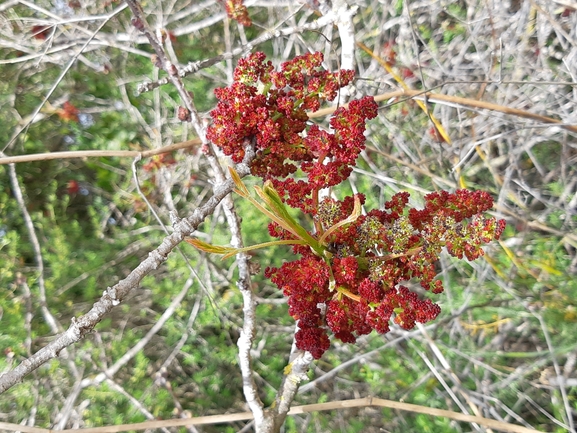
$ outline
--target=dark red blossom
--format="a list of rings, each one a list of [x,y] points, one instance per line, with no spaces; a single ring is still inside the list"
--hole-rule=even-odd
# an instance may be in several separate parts
[[[327,324],[336,337],[345,342],[354,343],[357,336],[369,334],[372,330],[366,319],[367,309],[365,305],[339,293],[329,301],[326,314],[326,320]]]
[[[382,285],[368,278],[364,278],[361,282],[358,287],[359,295],[369,303],[376,304],[380,302],[383,298],[384,293],[382,289]]]
[[[185,107],[179,106],[177,110],[177,116],[180,121],[186,122],[190,122],[191,120],[191,114],[189,110]]]
[[[333,258],[332,268],[335,281],[337,285],[341,285],[349,287],[356,285],[358,267],[358,263],[355,257],[351,256],[340,259],[342,258]]]
[[[366,315],[366,319],[368,324],[376,331],[381,334],[387,333],[390,329],[389,324],[391,317],[393,313],[393,308],[386,303],[381,303],[375,308],[370,310]]]
[[[295,295],[301,297],[314,296],[317,292],[322,296],[326,296],[329,294],[327,285],[329,278],[328,268],[325,262],[316,256],[311,255],[292,262],[286,262],[279,268],[267,268],[264,275],[272,280],[271,281],[279,286],[287,296]]]
[[[289,313],[306,327],[307,331],[296,336],[298,347],[309,348],[329,329],[338,340],[351,343],[358,337],[374,330],[380,333],[388,333],[391,320],[404,329],[412,329],[416,323],[425,323],[436,318],[441,311],[439,306],[430,299],[421,297],[402,284],[409,279],[417,280],[423,288],[434,294],[443,292],[442,281],[438,279],[435,264],[444,246],[450,254],[460,258],[464,256],[472,260],[483,254],[482,246],[500,237],[505,227],[505,221],[484,217],[479,214],[492,206],[492,198],[486,193],[460,190],[454,193],[440,192],[425,196],[425,208],[421,210],[408,208],[409,197],[408,193],[399,193],[392,197],[383,210],[374,210],[333,232],[327,241],[326,249],[331,254],[328,259],[315,256],[309,246],[300,245],[293,250],[303,255],[302,259],[287,263],[278,269],[268,269],[266,274],[289,298]],[[325,231],[351,214],[354,201],[351,196],[341,201],[327,198],[316,205],[315,219]],[[314,207],[306,181],[296,182],[283,182],[289,192],[287,203],[293,206],[293,200],[302,199]],[[273,224],[269,234],[284,239],[290,239],[291,235]],[[315,357],[322,355],[321,346],[315,346]]]
[[[224,0],[225,4],[226,12],[229,18],[236,20],[239,23],[244,26],[251,26],[252,24],[251,20],[248,14],[248,11],[242,0]]]
[[[406,286],[401,286],[397,289],[394,289],[387,292],[384,303],[388,304],[392,308],[395,313],[395,317],[394,322],[403,328],[408,330],[413,328],[417,321],[423,323],[435,319],[440,312],[440,307],[428,299],[424,300],[420,300],[417,294],[410,291]]]
[[[299,321],[299,326],[313,328],[322,326],[321,311],[318,306],[331,295],[328,286],[329,277],[327,264],[313,255],[291,262],[286,262],[279,268],[267,268],[264,275],[283,290],[283,294],[289,298],[289,314]]]
[[[413,226],[419,229],[432,222],[432,218],[439,215],[452,217],[457,222],[489,210],[493,205],[493,201],[490,195],[484,191],[457,190],[452,194],[446,191],[435,192],[425,196],[425,208],[422,210],[411,209],[409,213],[409,217]]]
[[[339,146],[333,149],[332,153],[335,158],[343,163],[354,164],[358,155],[364,148],[364,133],[366,120],[376,117],[377,113],[377,105],[372,97],[365,97],[359,100],[354,100],[350,102],[348,108],[342,107],[336,110],[330,121],[331,126],[335,129],[338,138]]]
[[[319,359],[330,346],[330,341],[326,330],[321,328],[300,328],[295,335],[296,345],[298,349],[309,351],[315,359]]]
[[[261,52],[257,52],[239,60],[234,72],[233,78],[235,82],[240,82],[244,84],[251,85],[257,84],[259,80],[263,82],[268,81],[270,73],[274,70],[273,66],[271,62],[266,60],[266,55]]]
[[[403,213],[404,209],[408,203],[410,194],[406,192],[401,192],[393,195],[389,201],[385,203],[384,207],[392,213],[396,214],[398,219],[398,215]]]
[[[339,184],[349,176],[360,152],[364,149],[365,120],[376,116],[377,105],[372,97],[350,102],[348,107],[338,109],[331,124],[335,129],[335,133],[324,131],[313,125],[306,133],[308,117],[306,110],[317,110],[323,101],[330,101],[336,97],[339,89],[351,82],[354,77],[354,71],[340,71],[333,73],[322,69],[323,54],[318,52],[303,55],[282,64],[279,71],[274,71],[271,63],[267,62],[263,53],[254,53],[239,61],[234,73],[234,83],[228,88],[214,90],[219,103],[211,113],[213,120],[206,137],[219,147],[237,163],[244,158],[244,147],[248,140],[256,144],[256,156],[251,165],[251,174],[273,181],[275,187],[288,204],[309,213],[314,213],[315,197],[319,190]],[[300,168],[308,179],[302,182],[291,177]]]
[[[31,31],[33,39],[34,38],[40,40],[46,40],[50,34],[50,27],[48,26],[40,25],[36,25],[34,26],[33,26]]]
[[[63,120],[68,121],[79,122],[79,111],[76,106],[69,102],[70,101],[65,101],[63,104],[61,109],[57,110],[57,115]]]
[[[474,217],[470,223],[458,227],[458,236],[453,239],[447,241],[447,249],[450,254],[458,258],[463,258],[463,254],[469,260],[473,260],[485,254],[481,247],[495,239],[499,239],[505,227],[505,220],[498,221],[493,218]]]
[[[66,191],[67,194],[72,195],[77,194],[80,190],[81,188],[79,183],[75,180],[69,180],[67,184]]]
[[[432,295],[443,292],[442,281],[438,279],[435,265],[444,247],[453,256],[473,260],[483,254],[483,245],[500,238],[505,226],[505,221],[481,216],[494,205],[491,195],[481,191],[434,192],[425,196],[425,207],[419,210],[409,207],[409,193],[396,193],[383,207],[359,216],[357,205],[366,203],[363,194],[339,200],[319,197],[319,191],[339,184],[348,178],[365,146],[366,121],[377,116],[377,104],[371,96],[356,100],[337,109],[330,120],[331,131],[309,123],[307,110],[317,110],[323,102],[333,100],[341,89],[354,79],[353,71],[330,72],[322,69],[323,57],[321,53],[306,54],[284,63],[276,71],[263,53],[254,53],[238,62],[232,86],[214,91],[219,103],[211,113],[213,121],[206,136],[235,162],[242,162],[247,144],[255,146],[256,155],[251,164],[252,174],[270,182],[285,204],[312,216],[315,228],[308,233],[310,245],[292,244],[293,253],[303,257],[282,264],[279,268],[266,268],[265,275],[288,297],[288,312],[298,323],[299,329],[295,336],[297,348],[311,352],[318,360],[330,346],[329,333],[343,342],[354,343],[359,336],[375,331],[382,334],[388,332],[392,321],[404,329],[412,329],[416,323],[425,323],[439,316],[440,307],[429,298],[420,296],[404,285],[409,279],[417,282]],[[295,241],[296,232],[285,230],[277,221],[268,225],[269,234],[279,239]],[[227,2],[227,6],[243,4],[237,0]],[[391,62],[395,61],[391,46]]]

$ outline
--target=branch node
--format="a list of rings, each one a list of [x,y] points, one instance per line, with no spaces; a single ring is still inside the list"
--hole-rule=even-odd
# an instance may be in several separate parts
[[[175,226],[183,220],[178,216],[178,215],[176,210],[172,210],[169,212],[169,216],[171,223],[171,224],[173,227]]]

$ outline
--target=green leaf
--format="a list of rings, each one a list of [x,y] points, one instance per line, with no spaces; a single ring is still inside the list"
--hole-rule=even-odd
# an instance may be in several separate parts
[[[232,255],[236,254],[240,251],[237,248],[220,246],[216,246],[205,242],[198,239],[185,239],[186,242],[192,245],[196,248],[200,250],[208,253],[224,255],[222,254],[228,254],[227,258]]]

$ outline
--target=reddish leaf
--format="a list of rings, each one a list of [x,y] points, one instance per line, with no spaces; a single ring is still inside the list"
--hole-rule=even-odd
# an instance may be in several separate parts
[[[66,192],[70,195],[76,194],[79,192],[80,188],[80,187],[79,183],[75,180],[69,180],[67,184]]]
[[[37,25],[32,27],[32,35],[35,39],[42,40],[46,40],[48,37],[50,33],[50,27],[41,25]]]
[[[71,121],[78,122],[79,120],[78,116],[79,112],[79,110],[72,104],[68,101],[65,101],[61,109],[57,111],[58,116],[63,120],[67,121]]]

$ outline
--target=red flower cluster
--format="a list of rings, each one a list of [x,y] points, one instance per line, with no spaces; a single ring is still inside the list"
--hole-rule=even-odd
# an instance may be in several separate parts
[[[300,56],[282,64],[279,71],[275,71],[270,61],[266,62],[264,53],[255,53],[239,61],[234,74],[234,82],[230,87],[214,91],[220,102],[211,113],[213,124],[208,130],[207,137],[236,162],[240,162],[244,156],[245,140],[254,140],[257,153],[251,167],[252,174],[272,181],[274,186],[289,205],[300,208],[306,212],[313,213],[316,191],[338,184],[349,176],[357,157],[364,147],[365,120],[376,117],[377,105],[371,96],[350,103],[348,108],[339,108],[334,114],[330,123],[335,133],[325,131],[316,125],[311,126],[305,135],[308,119],[307,110],[318,110],[322,102],[332,100],[337,96],[339,89],[351,82],[355,72],[344,70],[334,73],[320,69],[324,56],[319,52]],[[299,169],[307,176],[307,180],[296,180],[290,176]]]
[[[248,10],[244,4],[243,0],[225,0],[225,7],[228,17],[235,20],[239,23],[244,26],[251,26],[252,24],[251,20],[248,14]]]
[[[319,190],[337,185],[348,178],[359,154],[365,148],[365,139],[364,134],[366,120],[377,116],[377,105],[372,97],[366,97],[359,100],[350,101],[348,108],[338,108],[329,122],[335,133],[328,132],[315,125],[310,128],[303,142],[308,157],[312,157],[312,160],[304,160],[300,165],[300,169],[307,176],[307,180],[296,180],[292,178],[287,178],[283,180],[272,178],[271,180],[275,188],[290,206],[312,214],[316,213],[316,198]]]
[[[374,210],[360,217],[354,222],[338,228],[327,237],[326,258],[317,257],[312,250],[299,246],[294,250],[303,255],[302,259],[283,264],[280,268],[267,268],[265,273],[289,298],[289,314],[299,321],[299,331],[296,336],[297,347],[311,352],[318,359],[328,348],[328,330],[343,342],[355,343],[357,337],[375,330],[380,333],[388,333],[390,320],[405,329],[412,329],[416,322],[423,323],[435,319],[440,312],[440,307],[429,299],[421,299],[401,283],[412,279],[420,281],[422,287],[435,293],[443,292],[442,282],[437,280],[434,266],[443,247],[447,247],[450,254],[460,258],[464,255],[471,260],[483,254],[482,245],[499,238],[505,228],[505,222],[478,215],[492,206],[492,200],[488,193],[459,190],[452,194],[446,192],[429,194],[425,198],[425,209],[407,209],[409,193],[397,193],[385,206],[385,210]],[[342,201],[326,199],[320,204],[315,218],[324,231],[348,216],[352,212],[353,201],[350,197]],[[286,239],[288,234],[271,228],[270,233]]]
[[[62,106],[62,108],[57,110],[56,113],[62,120],[75,122],[79,122],[79,111],[73,104],[68,101],[65,101]]]
[[[340,88],[353,81],[353,71],[328,72],[321,69],[322,53],[308,54],[282,64],[277,72],[260,52],[239,61],[231,87],[215,90],[219,103],[211,113],[213,123],[206,136],[236,162],[242,161],[247,141],[255,144],[256,156],[251,165],[251,173],[270,183],[285,203],[314,217],[315,233],[303,237],[302,231],[290,231],[291,224],[282,226],[283,217],[268,225],[271,236],[286,240],[294,240],[293,253],[303,256],[297,260],[285,263],[279,268],[267,268],[264,274],[288,296],[289,314],[300,322],[296,342],[298,349],[310,351],[317,360],[330,347],[329,330],[341,341],[353,343],[357,337],[374,331],[388,333],[391,320],[404,329],[432,320],[440,313],[440,307],[429,299],[422,299],[403,284],[410,280],[418,280],[423,288],[436,294],[443,291],[442,282],[436,279],[435,263],[444,247],[455,257],[473,260],[483,254],[482,245],[499,238],[506,222],[480,216],[494,205],[490,194],[463,190],[428,194],[422,210],[408,209],[409,193],[396,193],[382,210],[374,210],[359,216],[359,206],[365,199],[362,194],[339,201],[327,198],[319,202],[319,190],[339,184],[349,176],[365,143],[365,122],[377,115],[377,105],[372,97],[362,98],[336,110],[330,121],[330,131],[316,125],[308,126],[307,110],[318,110],[322,101],[334,99]]]

